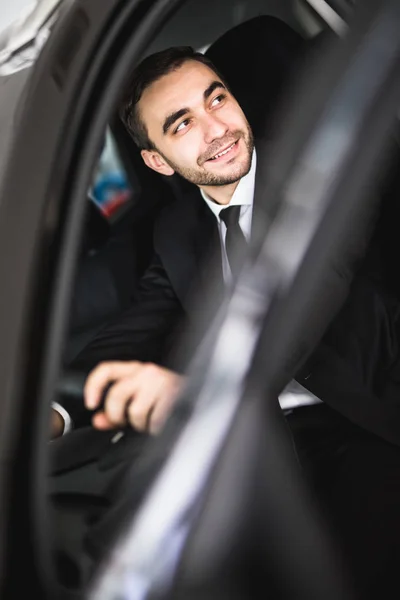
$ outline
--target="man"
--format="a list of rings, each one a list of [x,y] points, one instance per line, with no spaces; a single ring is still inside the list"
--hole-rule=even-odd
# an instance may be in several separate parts
[[[170,176],[176,172],[203,190],[209,207],[216,211],[229,204],[238,186],[244,190],[239,192],[249,204],[242,219],[246,222],[248,238],[250,233],[255,170],[254,145],[252,132],[242,110],[219,75],[212,70],[212,65],[205,57],[186,48],[174,49],[149,58],[137,71],[138,76],[150,64],[156,75],[164,68],[168,74],[144,89],[132,93],[141,93],[140,106],[129,115],[129,99],[125,119],[134,120],[135,138],[145,163],[160,174]],[[106,355],[158,360],[162,357],[166,340],[184,315],[189,303],[189,287],[196,273],[196,263],[185,264],[180,257],[172,264],[174,257],[170,256],[170,231],[165,235],[162,220],[155,235],[156,257],[141,282],[140,296],[133,310],[127,313],[126,321],[118,320],[116,331],[113,326],[106,328],[74,364],[79,365],[90,363],[91,351],[95,361],[104,355],[101,350],[107,346]],[[213,215],[201,197],[196,199],[193,207],[192,198],[187,198],[186,214],[178,212],[181,206],[173,207],[177,212],[174,226],[184,232],[192,244],[198,243],[189,229],[198,229],[198,208],[206,229],[200,248],[193,248],[196,255],[207,254],[210,243],[208,226],[213,229]],[[156,381],[158,374],[168,399],[170,387],[179,387],[177,374],[160,367],[136,364],[131,366],[126,365],[104,366],[114,383],[120,377],[114,369],[125,369],[124,373],[145,384],[145,373],[150,370],[149,380]],[[147,395],[146,405],[142,410],[137,402],[131,407],[132,423],[139,430],[145,429],[148,412],[153,406]],[[168,412],[161,408],[164,402],[158,402],[159,411],[155,409],[149,425],[151,430],[157,430]],[[97,377],[88,379],[87,405],[90,409],[95,401],[90,390]],[[231,279],[229,263],[223,255],[224,280]],[[99,427],[106,426],[105,414],[95,416],[94,424]],[[250,190],[241,179],[249,173],[253,161]],[[106,405],[115,405],[108,400],[118,391],[118,385],[112,385]],[[114,414],[114,425],[122,424],[122,419]],[[165,213],[162,219],[171,220],[171,213]],[[157,252],[159,246],[166,246],[166,252]],[[144,87],[146,74],[137,85]],[[151,122],[149,130],[142,123]],[[224,236],[227,227],[220,225]],[[185,107],[181,99],[186,97]]]
[[[123,426],[127,419],[136,430],[158,432],[170,412],[177,392],[184,382],[180,375],[159,365],[166,359],[173,334],[193,309],[190,293],[194,279],[201,283],[210,279],[211,266],[227,287],[232,280],[232,254],[228,257],[229,232],[224,221],[227,207],[240,207],[239,232],[248,242],[254,221],[253,202],[256,179],[256,155],[252,131],[244,114],[224,81],[207,58],[187,48],[173,48],[146,58],[134,72],[121,109],[122,118],[135,141],[147,166],[164,176],[178,174],[193,184],[193,190],[185,197],[166,209],[156,225],[154,241],[156,255],[141,283],[137,302],[129,311],[105,328],[75,362],[75,366],[86,367],[95,365],[106,358],[120,359],[125,362],[107,362],[97,367],[89,376],[85,388],[85,404],[90,411],[98,408],[104,390],[110,386],[102,411],[94,415],[93,424],[100,429]],[[395,419],[382,418],[381,400],[372,394],[372,369],[368,380],[354,383],[363,386],[364,411],[350,401],[343,402],[336,398],[331,381],[325,391],[315,374],[311,377],[307,366],[297,379],[314,393],[313,382],[320,398],[327,395],[329,404],[356,423],[392,442],[400,443],[400,430]],[[374,328],[371,332],[371,345],[377,326],[377,319],[397,320],[397,303],[385,300],[370,284],[357,282],[351,298],[357,297],[360,304],[368,298],[370,309],[361,311],[364,321],[358,325],[363,328],[373,314]],[[344,358],[349,352],[344,334],[336,351]],[[338,331],[346,315],[352,314],[354,299],[333,330]],[[311,393],[304,404],[315,404],[315,398]],[[391,403],[390,411],[397,415],[397,403]],[[382,355],[385,341],[379,338]],[[349,355],[348,362],[354,366],[356,361]],[[381,312],[375,308],[381,302]],[[335,343],[339,343],[339,336],[335,335]],[[129,364],[128,359],[138,360]]]
[[[122,318],[106,327],[76,362],[75,366],[87,367],[107,358],[120,359],[102,363],[90,373],[85,386],[85,406],[94,412],[93,425],[99,429],[121,428],[129,423],[135,430],[155,434],[162,428],[184,383],[184,376],[165,366],[172,338],[191,315],[191,282],[208,280],[211,266],[207,259],[214,247],[213,267],[227,287],[236,275],[238,252],[250,238],[254,220],[253,201],[256,182],[257,158],[251,129],[245,116],[223,79],[205,57],[187,48],[173,48],[147,58],[135,70],[122,105],[122,117],[139,148],[147,166],[164,176],[178,174],[194,185],[192,191],[163,212],[155,228],[155,258],[142,280],[136,304]],[[341,523],[351,523],[355,513],[349,512],[336,483],[346,476],[340,470],[344,455],[357,461],[350,471],[353,475],[366,472],[362,468],[365,452],[355,459],[353,450],[376,445],[397,460],[398,449],[390,444],[400,444],[400,407],[396,377],[398,366],[398,350],[395,332],[399,314],[397,303],[381,295],[368,281],[360,280],[355,283],[348,303],[330,328],[318,350],[297,378],[309,391],[301,388],[301,407],[288,415],[301,461],[325,498],[336,496],[332,512]],[[349,535],[350,554],[361,556],[360,547],[372,548],[370,537],[364,545],[362,535]],[[388,535],[396,531],[397,524],[387,521]],[[360,573],[364,570],[368,557],[361,561]],[[376,543],[386,547],[385,535]],[[76,426],[81,417],[70,414]],[[100,403],[106,390],[104,406]]]
[[[192,54],[185,49],[170,51],[176,54],[176,67],[144,89],[139,102],[131,113],[128,108],[124,114],[127,123],[132,122],[131,127],[146,165],[163,175],[170,176],[177,173],[199,188],[207,205],[218,219],[221,235],[226,236],[226,228],[219,216],[225,206],[237,204],[241,198],[249,203],[242,211],[242,220],[247,224],[247,237],[250,233],[252,199],[254,192],[255,163],[250,179],[242,179],[249,174],[253,161],[254,143],[251,129],[244,114],[222,79],[214,72],[206,59],[202,55]],[[137,429],[156,433],[165,421],[172,405],[171,397],[181,384],[181,377],[170,371],[151,365],[111,363],[98,368],[88,379],[85,394],[87,408],[96,408],[102,388],[111,381],[115,382],[106,398],[106,411],[96,415],[93,422],[98,428],[123,425],[125,418],[125,406],[136,387],[135,401],[129,404],[128,413],[131,425]],[[224,251],[222,263],[225,281],[231,278],[230,268]],[[160,61],[158,57],[151,57],[149,61]],[[165,60],[172,60],[166,52]]]

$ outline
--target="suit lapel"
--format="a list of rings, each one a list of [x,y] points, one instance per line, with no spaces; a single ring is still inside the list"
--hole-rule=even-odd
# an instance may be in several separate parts
[[[215,292],[218,296],[222,294],[224,288],[221,249],[217,222],[215,217],[201,196],[199,191],[196,190],[197,196],[197,209],[196,214],[197,226],[194,230],[194,234],[192,239],[193,249],[193,253],[196,264],[196,272],[198,275],[197,284],[201,286],[200,289],[205,289],[213,285]]]
[[[194,187],[178,201],[164,214],[155,237],[157,241],[156,250],[163,258],[163,262],[176,294],[185,308],[189,306],[192,288],[206,289],[214,278],[218,282],[216,286],[223,290],[222,263],[218,229],[216,219],[202,198],[198,189]]]

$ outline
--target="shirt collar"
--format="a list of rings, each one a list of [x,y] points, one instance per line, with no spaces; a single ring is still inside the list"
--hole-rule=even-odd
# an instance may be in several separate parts
[[[256,164],[257,161],[255,148],[253,149],[252,160],[250,171],[240,180],[238,185],[235,190],[230,201],[227,205],[222,205],[217,203],[210,199],[208,195],[200,188],[200,193],[212,212],[213,212],[219,220],[219,213],[228,206],[239,205],[253,206],[255,184]]]

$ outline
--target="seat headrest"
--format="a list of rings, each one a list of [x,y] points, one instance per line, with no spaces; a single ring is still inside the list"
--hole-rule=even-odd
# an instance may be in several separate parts
[[[256,135],[269,116],[279,94],[298,58],[302,55],[306,45],[306,41],[288,25],[276,17],[262,15],[251,19],[236,26],[225,33],[209,47],[205,54],[209,57],[220,72],[226,79],[232,91],[245,113]]]

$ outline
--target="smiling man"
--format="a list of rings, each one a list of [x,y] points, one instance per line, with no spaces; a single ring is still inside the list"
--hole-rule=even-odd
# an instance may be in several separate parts
[[[143,146],[141,153],[146,165],[163,175],[171,175],[177,173],[190,182],[198,186],[215,202],[225,205],[229,203],[240,179],[249,173],[254,142],[250,127],[242,110],[223,82],[208,65],[198,61],[198,54],[193,54],[195,58],[187,61],[153,83],[144,90],[135,110],[135,120],[139,119],[146,134],[145,139],[137,141]]]
[[[199,264],[205,264],[211,254],[224,284],[229,284],[238,271],[251,230],[256,166],[253,133],[241,108],[224,80],[205,56],[188,47],[177,47],[149,56],[136,69],[127,88],[121,109],[121,117],[141,151],[142,158],[148,167],[165,176],[179,175],[193,184],[193,192],[162,214],[156,227],[154,242],[156,252],[153,262],[142,280],[137,303],[118,322],[107,327],[75,363],[80,366],[89,360],[94,364],[106,356],[122,359],[136,358],[143,362],[107,362],[98,366],[88,377],[85,389],[85,406],[93,410],[99,406],[104,388],[111,384],[103,410],[94,416],[93,423],[99,429],[123,426],[128,421],[135,429],[155,433],[160,430],[173,406],[173,400],[184,379],[176,373],[154,363],[160,363],[165,355],[165,343],[190,310],[189,292],[200,271]]]
[[[198,287],[209,285],[212,275],[220,284],[221,295],[238,275],[258,207],[254,195],[258,171],[252,131],[245,115],[224,81],[208,58],[189,47],[174,47],[146,57],[135,69],[125,90],[120,109],[121,118],[136,144],[146,165],[161,175],[171,176],[176,172],[192,184],[190,191],[163,211],[155,226],[154,237],[155,255],[140,284],[136,301],[130,309],[104,328],[76,360],[74,366],[87,369],[95,366],[87,379],[85,389],[85,407],[97,411],[92,422],[99,430],[130,425],[136,430],[157,433],[168,418],[185,378],[166,367],[171,343],[180,329],[198,316],[194,311],[191,293],[194,281]],[[393,322],[398,316],[397,304],[388,303],[368,284],[358,282],[348,304],[335,327],[335,351],[346,361],[343,379],[328,371],[321,375],[298,374],[297,382],[305,386],[298,391],[295,405],[304,407],[318,404],[329,422],[333,416],[321,404],[321,399],[347,418],[389,441],[400,445],[400,427],[395,419],[388,419],[381,399],[370,392],[374,369],[382,366],[380,360],[372,368],[369,363],[371,354],[393,360],[391,337],[379,333],[386,320]],[[353,325],[360,330],[370,332],[370,344],[358,344],[355,354],[351,331]],[[361,380],[353,383],[363,387],[361,393],[348,395],[350,366]],[[71,414],[73,422],[78,426],[80,415]],[[359,410],[360,395],[363,395],[364,411]],[[218,309],[211,306],[210,321]],[[282,407],[293,408],[281,398]],[[106,389],[104,406],[100,406]],[[365,380],[366,369],[370,378]]]

